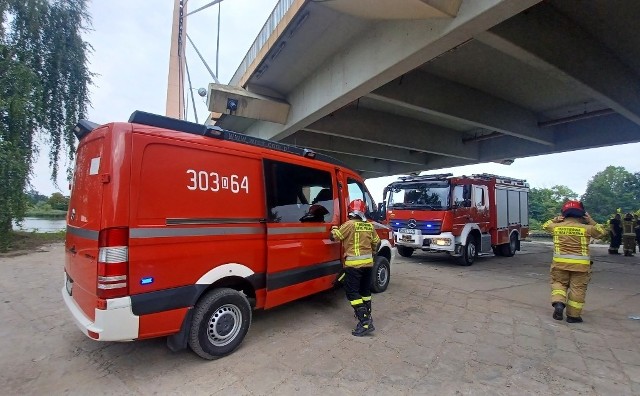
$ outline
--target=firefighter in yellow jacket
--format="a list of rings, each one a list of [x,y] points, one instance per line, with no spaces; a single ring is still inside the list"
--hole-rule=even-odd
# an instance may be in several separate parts
[[[339,227],[333,226],[331,232],[331,240],[342,240],[345,260],[345,275],[344,286],[348,300],[355,312],[358,323],[352,332],[353,336],[363,336],[372,332],[374,328],[371,313],[371,293],[370,289],[372,273],[373,259],[380,240],[373,225],[367,222],[365,217],[366,205],[361,199],[355,199],[349,205],[348,220]]]
[[[565,203],[562,208],[562,215],[548,221],[543,225],[544,229],[553,234],[554,250],[551,268],[551,301],[554,308],[553,319],[562,320],[565,306],[567,310],[567,322],[572,323],[583,322],[581,314],[585,299],[587,287],[592,275],[591,267],[592,263],[590,255],[589,244],[591,238],[597,238],[604,234],[604,229],[591,218],[585,210],[581,202],[570,200]]]

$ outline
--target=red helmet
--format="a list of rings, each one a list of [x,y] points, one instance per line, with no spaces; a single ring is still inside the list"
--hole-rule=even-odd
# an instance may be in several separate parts
[[[582,217],[586,214],[582,202],[574,200],[568,200],[563,206],[561,211],[563,216],[568,217]]]
[[[360,217],[363,221],[366,221],[365,213],[366,211],[366,205],[364,201],[360,199],[356,199],[352,201],[351,201],[348,207],[349,211],[349,216],[353,217],[354,216]]]

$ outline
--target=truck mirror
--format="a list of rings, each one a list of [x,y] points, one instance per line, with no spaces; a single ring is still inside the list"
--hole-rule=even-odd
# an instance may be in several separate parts
[[[377,214],[378,220],[383,221],[381,220],[386,220],[386,206],[384,202],[380,203],[378,203]]]
[[[466,200],[471,200],[471,185],[464,185],[463,188],[463,199]]]

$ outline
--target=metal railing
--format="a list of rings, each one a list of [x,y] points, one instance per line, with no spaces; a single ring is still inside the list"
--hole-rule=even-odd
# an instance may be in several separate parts
[[[238,85],[241,79],[251,64],[256,58],[259,52],[266,43],[273,32],[286,13],[291,7],[295,0],[280,0],[263,26],[261,30],[231,79],[228,85]]]

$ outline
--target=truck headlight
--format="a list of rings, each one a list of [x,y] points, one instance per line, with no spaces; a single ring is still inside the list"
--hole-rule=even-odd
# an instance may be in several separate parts
[[[448,238],[433,238],[431,242],[438,246],[450,246],[451,244],[451,240]]]

